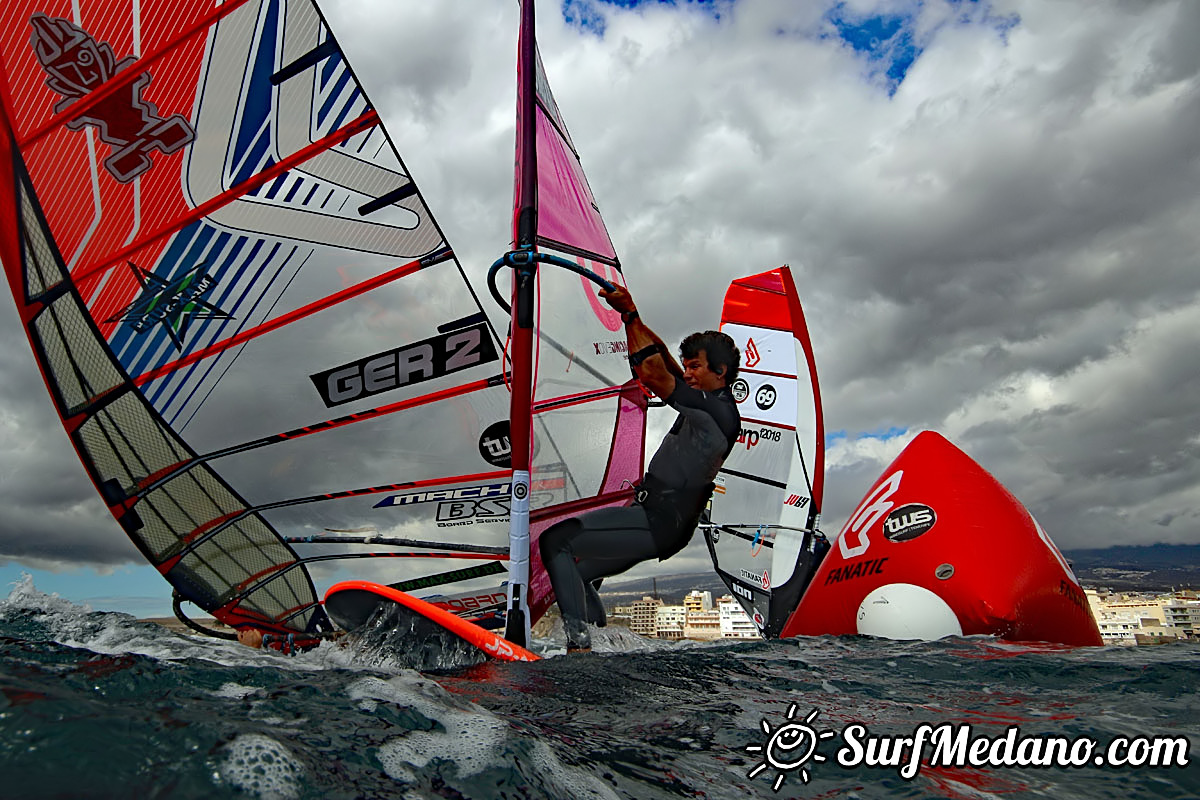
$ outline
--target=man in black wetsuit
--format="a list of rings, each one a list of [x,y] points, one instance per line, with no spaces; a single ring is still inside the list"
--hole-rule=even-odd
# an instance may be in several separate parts
[[[590,636],[585,623],[605,624],[604,611],[592,582],[624,572],[638,563],[654,558],[664,560],[687,546],[710,496],[716,474],[733,447],[740,431],[740,416],[728,386],[736,379],[740,355],[730,336],[714,331],[690,334],[681,345],[682,368],[659,337],[642,322],[631,295],[622,287],[600,294],[622,316],[626,329],[630,364],[642,383],[680,414],[655,454],[631,507],[599,509],[558,523],[540,536],[539,547],[563,617],[569,653],[590,651]]]

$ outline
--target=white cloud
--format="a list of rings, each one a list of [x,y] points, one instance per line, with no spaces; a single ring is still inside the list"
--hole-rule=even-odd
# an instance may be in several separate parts
[[[877,65],[839,39],[816,4],[741,0],[728,5],[654,4],[633,11],[594,3],[607,19],[603,37],[567,24],[551,3],[540,4],[540,43],[554,89],[646,320],[670,342],[714,322],[728,281],[788,261],[795,269],[818,359],[828,430],[848,433],[829,448],[825,528],[834,530],[905,442],[922,429],[940,430],[1006,484],[1064,547],[1200,540],[1200,425],[1193,398],[1199,396],[1200,220],[1200,5],[1007,2],[964,6],[924,3],[912,26],[923,49],[891,95]],[[334,29],[470,276],[478,279],[508,243],[511,209],[515,2],[327,3]],[[4,304],[0,328],[15,346],[0,352],[0,545],[35,534],[59,557],[110,563],[136,557],[93,494],[56,425],[31,359],[14,344],[23,337],[12,307]],[[691,550],[663,569],[704,568],[703,554]],[[863,15],[911,6],[865,0],[852,6]],[[887,439],[862,434],[894,428],[908,433]]]

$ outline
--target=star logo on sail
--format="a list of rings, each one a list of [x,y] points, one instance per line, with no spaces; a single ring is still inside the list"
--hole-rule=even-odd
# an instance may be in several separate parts
[[[212,276],[202,271],[203,264],[170,279],[165,279],[128,261],[143,290],[137,299],[120,313],[105,321],[111,323],[125,320],[139,334],[146,333],[158,324],[165,330],[176,350],[182,352],[184,337],[192,321],[207,319],[230,319],[230,315],[204,299],[217,283]]]

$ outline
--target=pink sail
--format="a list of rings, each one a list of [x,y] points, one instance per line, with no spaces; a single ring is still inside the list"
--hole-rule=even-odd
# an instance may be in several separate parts
[[[538,243],[551,248],[609,263],[616,263],[616,253],[585,176],[579,158],[539,104],[537,112],[537,178],[539,210],[537,232]]]
[[[615,266],[619,264],[616,252],[581,165],[579,157],[552,93],[536,46],[531,13],[527,28],[523,26],[519,48],[529,54],[518,60],[517,144],[514,189],[513,242],[518,247],[532,244]],[[532,65],[532,80],[527,79],[527,65]]]

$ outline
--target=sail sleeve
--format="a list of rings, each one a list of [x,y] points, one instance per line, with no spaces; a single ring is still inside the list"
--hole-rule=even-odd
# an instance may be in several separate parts
[[[517,176],[515,198],[515,217],[519,222],[523,208],[532,220],[534,243],[539,246],[610,265],[618,265],[617,254],[584,172],[581,161],[551,90],[540,54],[534,45],[533,62],[535,71],[534,80],[528,81],[518,74],[518,95],[519,123],[525,136],[518,141]],[[514,242],[523,243],[520,230],[514,234]]]
[[[327,627],[308,563],[283,538],[363,528],[413,539],[440,538],[480,546],[503,541],[487,523],[504,511],[489,496],[507,487],[508,474],[490,458],[500,438],[489,433],[508,405],[499,343],[460,266],[321,15],[311,0],[228,0],[220,5],[167,0],[13,0],[0,39],[4,174],[0,192],[0,258],[46,383],[83,464],[123,530],[181,594],[228,623],[297,632]],[[392,566],[382,580],[415,577],[414,571]]]
[[[722,312],[721,330],[732,337],[741,354],[740,372],[731,386],[743,422],[736,445],[717,476],[711,508],[712,527],[707,529],[709,548],[719,574],[765,636],[777,636],[808,574],[805,565],[813,559],[814,534],[820,511],[823,481],[823,426],[819,390],[809,335],[790,269],[784,267],[733,281],[726,295]]]
[[[647,397],[631,377],[624,331],[620,317],[598,294],[598,286],[587,278],[557,266],[543,265],[536,270],[536,311],[528,357],[533,368],[530,404],[514,403],[513,426],[518,431],[518,417],[528,415],[531,478],[529,608],[535,621],[555,599],[535,545],[542,532],[562,519],[602,507],[631,503],[633,485],[642,477]],[[578,154],[553,94],[534,40],[532,0],[523,0],[518,64],[517,151],[514,197],[514,245],[571,260],[613,284],[626,284],[613,244],[587,181]],[[514,364],[526,355],[518,352],[518,337],[514,333]]]

